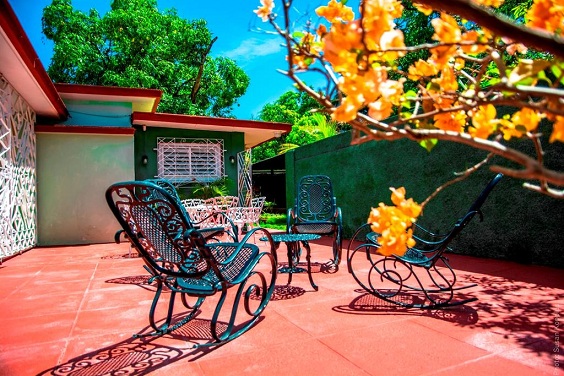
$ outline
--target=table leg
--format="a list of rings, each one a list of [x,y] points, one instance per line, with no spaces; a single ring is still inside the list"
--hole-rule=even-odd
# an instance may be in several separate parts
[[[313,287],[315,291],[318,291],[318,287],[313,281],[311,271],[311,252],[309,244],[307,241],[302,241],[303,246],[306,250],[307,270],[308,275],[311,286]],[[298,246],[299,248],[299,243]]]
[[[287,249],[287,257],[289,265],[288,266],[288,283],[286,284],[290,285],[292,280],[293,270],[294,267],[292,262],[294,249],[294,242],[288,242],[286,243]]]

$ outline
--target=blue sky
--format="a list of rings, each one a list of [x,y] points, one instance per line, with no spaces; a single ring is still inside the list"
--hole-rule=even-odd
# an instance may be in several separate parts
[[[157,4],[160,11],[171,8],[176,8],[180,17],[191,20],[200,18],[205,19],[212,34],[218,38],[211,51],[212,56],[226,56],[234,60],[249,76],[251,81],[246,93],[239,101],[240,107],[235,107],[234,114],[238,119],[257,119],[259,112],[265,104],[275,101],[282,93],[292,89],[292,83],[288,78],[276,71],[276,69],[286,69],[284,49],[282,45],[283,39],[279,36],[250,30],[250,27],[261,27],[267,30],[271,30],[268,23],[263,23],[252,11],[259,6],[259,0],[222,0],[218,1],[184,0],[158,0]],[[49,66],[52,55],[52,42],[46,39],[41,31],[41,20],[43,8],[50,4],[52,0],[8,0],[13,8],[45,68]],[[110,9],[110,0],[72,0],[73,8],[86,12],[91,8],[96,8],[101,15]],[[318,6],[322,1],[307,1],[309,7],[314,3]]]

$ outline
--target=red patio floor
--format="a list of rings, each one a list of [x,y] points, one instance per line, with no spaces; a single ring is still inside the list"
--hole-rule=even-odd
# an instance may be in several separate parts
[[[362,292],[343,264],[336,274],[314,265],[314,280],[319,286],[319,292],[312,289],[305,274],[295,274],[291,285],[286,287],[287,275],[278,276],[276,294],[255,326],[242,336],[222,346],[204,350],[191,348],[195,338],[209,338],[209,313],[204,312],[193,322],[164,337],[134,340],[132,334],[147,329],[147,315],[153,295],[152,286],[147,285],[141,259],[124,257],[128,254],[128,245],[103,244],[99,245],[36,248],[6,261],[0,266],[0,375],[101,375],[105,374],[228,375],[256,374],[264,375],[543,375],[563,374],[561,338],[563,334],[564,280],[561,269],[524,265],[503,261],[451,255],[451,262],[462,282],[478,282],[470,293],[480,300],[455,309],[427,311],[398,309]],[[322,263],[330,257],[329,239],[312,242],[312,260]]]

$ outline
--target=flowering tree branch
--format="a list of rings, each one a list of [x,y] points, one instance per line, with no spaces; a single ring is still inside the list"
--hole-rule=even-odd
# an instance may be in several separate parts
[[[283,1],[284,27],[280,27],[273,12],[274,0],[260,0],[262,5],[255,12],[284,38],[287,50],[288,69],[284,72],[303,91],[320,103],[334,120],[349,123],[353,129],[353,143],[378,140],[410,139],[430,149],[438,141],[457,142],[488,152],[488,157],[453,180],[438,188],[421,206],[405,198],[405,189],[391,189],[395,209],[381,203],[369,220],[374,231],[386,230],[381,243],[391,244],[389,249],[380,251],[400,254],[410,242],[409,225],[413,223],[426,203],[442,189],[490,162],[492,155],[512,163],[489,166],[491,170],[526,181],[525,188],[556,198],[564,198],[564,172],[546,166],[545,149],[553,143],[564,143],[564,60],[564,41],[558,34],[562,29],[563,12],[553,1],[535,0],[526,15],[527,25],[520,25],[495,13],[490,6],[499,6],[504,0],[419,0],[413,5],[427,16],[436,11],[430,19],[434,32],[432,40],[415,46],[405,46],[403,32],[395,23],[404,10],[400,0],[361,0],[358,19],[353,10],[336,0],[330,0],[327,6],[320,7],[315,11],[321,20],[314,31],[309,21],[301,32],[292,31],[290,19],[292,0]],[[326,80],[326,90],[319,91],[304,83],[300,76],[304,72],[320,72]],[[427,57],[403,66],[398,61],[407,54],[427,50]],[[511,140],[533,143],[532,154],[517,150]],[[558,58],[550,61],[539,54],[528,56],[525,45]],[[404,219],[388,228],[384,229],[384,222],[396,215]],[[510,114],[499,115],[498,110],[504,107]],[[542,132],[550,133],[544,138]]]
[[[480,25],[484,26],[497,35],[513,39],[518,41],[531,48],[548,52],[557,57],[564,59],[564,40],[558,36],[539,30],[535,30],[515,23],[505,17],[496,14],[491,10],[476,2],[471,0],[451,0],[447,1],[439,0],[417,0],[418,3],[427,5],[434,9],[441,10],[453,14],[457,14]]]

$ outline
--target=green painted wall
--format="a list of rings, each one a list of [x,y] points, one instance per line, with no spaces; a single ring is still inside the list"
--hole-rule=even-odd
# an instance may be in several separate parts
[[[338,204],[342,208],[345,237],[350,237],[358,226],[366,222],[370,209],[381,201],[391,204],[389,187],[406,186],[407,196],[420,202],[430,195],[436,187],[453,178],[452,171],[462,171],[483,159],[486,153],[462,145],[445,142],[439,143],[430,154],[415,143],[405,140],[390,142],[370,142],[359,145],[350,145],[350,133],[345,133],[286,153],[286,181],[287,203],[293,203],[296,184],[301,176],[311,174],[325,174],[331,178]],[[502,258],[520,262],[560,267],[564,267],[564,254],[561,250],[564,239],[564,202],[522,189],[521,181],[505,177],[492,192],[483,208],[485,221],[474,220],[455,242],[456,252],[484,257]],[[480,170],[464,181],[451,186],[441,192],[427,206],[418,223],[432,230],[449,230],[457,219],[464,214],[470,205],[493,175],[489,170]],[[544,156],[550,164],[562,169],[563,147],[557,146]]]
[[[135,139],[135,178],[141,180],[149,178],[153,178],[157,176],[157,154],[156,150],[158,137],[177,138],[192,138],[223,139],[224,145],[224,150],[225,172],[229,179],[229,190],[231,195],[237,195],[237,163],[230,164],[229,159],[230,155],[236,157],[238,153],[244,150],[244,134],[236,132],[222,132],[200,131],[176,129],[172,128],[148,127],[143,131],[141,127],[136,126]],[[189,195],[189,190],[185,188],[180,188],[180,193],[184,195]],[[144,154],[148,157],[148,161],[147,165],[142,165],[142,158]]]
[[[114,234],[120,227],[109,209],[104,196],[107,187],[117,181],[130,180],[134,178],[133,160],[134,152],[133,136],[121,136],[80,134],[38,133],[37,138],[37,196],[38,218],[38,245],[45,246],[113,242]]]

